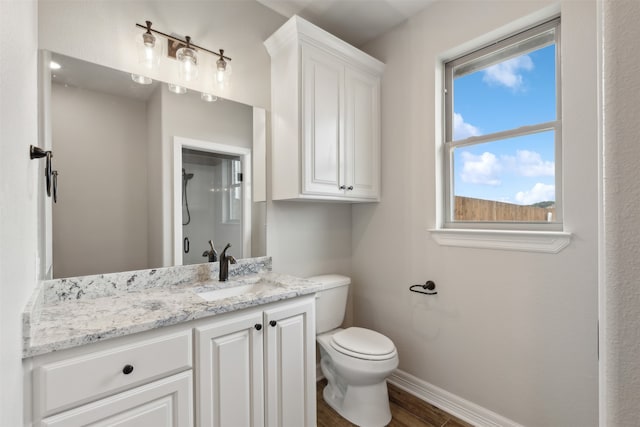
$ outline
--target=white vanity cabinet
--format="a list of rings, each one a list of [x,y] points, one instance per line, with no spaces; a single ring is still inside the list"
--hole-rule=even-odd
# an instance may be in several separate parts
[[[272,189],[274,200],[293,199],[309,199],[354,202],[368,202],[380,200],[380,79],[384,68],[384,64],[299,17],[294,16],[265,42],[271,58],[272,112]]]
[[[315,295],[311,294],[176,325],[37,356],[32,359],[32,398],[33,426],[38,427],[110,426],[127,427],[191,427],[195,425],[201,427],[256,427],[260,426],[287,427],[316,426],[315,369]]]
[[[126,337],[125,342],[113,347],[100,343],[98,351],[95,347],[81,347],[60,353],[52,353],[33,359],[33,397],[34,425],[46,427],[101,426],[147,426],[188,427],[193,425],[192,362],[192,333],[188,330],[177,333],[157,334],[150,338]]]
[[[313,295],[285,302],[272,304],[262,309],[252,309],[226,315],[195,328],[196,358],[196,425],[202,427],[235,426],[239,427],[274,426],[316,426],[315,375],[315,316]]]

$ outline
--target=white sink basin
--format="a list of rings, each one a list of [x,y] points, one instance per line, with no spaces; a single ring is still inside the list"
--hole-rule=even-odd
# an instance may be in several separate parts
[[[207,301],[214,301],[237,296],[251,294],[256,294],[275,289],[279,287],[277,284],[268,282],[259,281],[254,283],[233,286],[201,292],[196,294]]]

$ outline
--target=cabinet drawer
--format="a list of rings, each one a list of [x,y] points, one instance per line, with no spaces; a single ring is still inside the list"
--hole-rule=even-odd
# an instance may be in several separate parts
[[[193,427],[192,408],[192,371],[186,371],[109,397],[56,415],[42,420],[37,427],[80,427],[89,425],[93,426],[146,427]]]
[[[42,365],[34,371],[34,392],[36,413],[43,417],[128,389],[159,378],[191,368],[192,362],[192,345],[191,330],[178,333],[98,352],[90,353],[58,362]]]

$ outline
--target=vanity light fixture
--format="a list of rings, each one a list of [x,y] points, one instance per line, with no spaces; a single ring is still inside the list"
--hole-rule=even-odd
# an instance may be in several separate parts
[[[61,65],[58,63],[52,60],[51,62],[50,60],[49,68],[52,70],[57,70],[61,69]]]
[[[168,84],[168,88],[170,92],[177,94],[184,94],[188,91],[187,90],[185,87],[169,83]]]
[[[206,102],[213,102],[217,101],[218,97],[212,94],[203,92],[202,94],[201,92],[201,100],[202,100]]]
[[[137,27],[147,30],[142,35],[142,44],[145,48],[140,54],[140,59],[145,65],[153,63],[146,59],[152,57],[156,65],[159,61],[160,55],[156,55],[158,47],[161,45],[156,39],[155,35],[159,35],[182,45],[176,52],[175,58],[179,63],[179,73],[182,80],[188,82],[195,80],[198,76],[198,51],[206,52],[218,57],[213,73],[216,85],[223,90],[228,84],[229,75],[231,74],[230,57],[224,55],[224,50],[220,49],[216,52],[194,44],[191,42],[191,38],[188,36],[183,40],[177,37],[151,28],[151,22],[146,20],[146,25],[136,24]]]

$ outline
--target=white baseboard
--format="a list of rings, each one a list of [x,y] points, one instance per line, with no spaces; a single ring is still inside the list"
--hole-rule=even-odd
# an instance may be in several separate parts
[[[396,370],[388,379],[389,382],[398,387],[435,406],[460,419],[479,427],[524,427],[515,422],[500,415],[431,384],[401,370]]]

